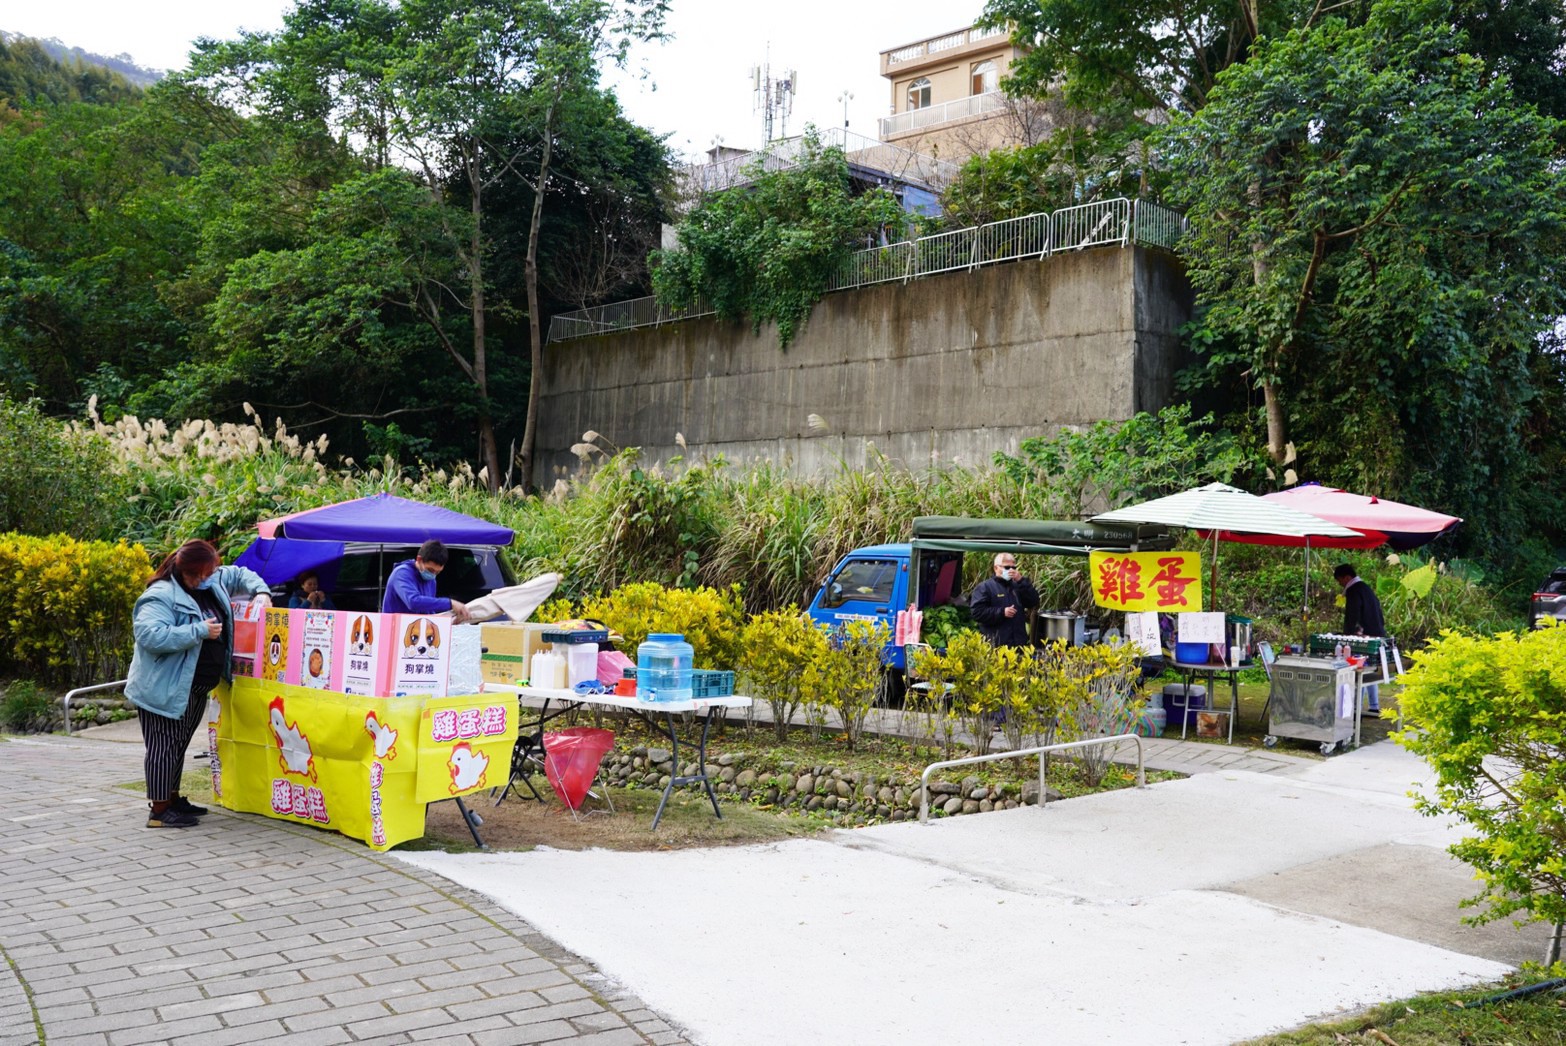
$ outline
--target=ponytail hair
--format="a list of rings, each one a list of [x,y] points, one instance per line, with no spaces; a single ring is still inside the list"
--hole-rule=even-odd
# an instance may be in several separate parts
[[[147,581],[148,588],[157,581],[169,578],[177,572],[181,574],[202,571],[209,567],[215,568],[221,561],[216,548],[206,540],[194,539],[186,542],[173,552],[166,556]]]

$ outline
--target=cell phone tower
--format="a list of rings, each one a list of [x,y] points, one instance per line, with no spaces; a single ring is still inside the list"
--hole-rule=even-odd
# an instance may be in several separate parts
[[[751,67],[753,86],[753,111],[760,111],[763,116],[764,142],[769,143],[787,136],[787,120],[790,113],[798,83],[797,71],[789,69],[774,80],[770,70],[770,55],[763,65]]]

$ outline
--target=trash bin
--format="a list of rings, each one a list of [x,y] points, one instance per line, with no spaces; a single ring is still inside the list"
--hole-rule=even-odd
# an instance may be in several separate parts
[[[574,813],[580,808],[595,778],[602,759],[613,747],[614,736],[611,730],[588,727],[568,727],[543,734],[546,777],[559,798]]]

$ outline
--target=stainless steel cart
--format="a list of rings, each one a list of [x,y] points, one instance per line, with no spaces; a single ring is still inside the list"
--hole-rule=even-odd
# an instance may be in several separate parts
[[[1263,744],[1271,748],[1282,737],[1318,742],[1323,755],[1329,754],[1340,745],[1355,739],[1358,726],[1359,699],[1355,668],[1340,659],[1289,655],[1276,658],[1272,666],[1269,705],[1268,732]]]

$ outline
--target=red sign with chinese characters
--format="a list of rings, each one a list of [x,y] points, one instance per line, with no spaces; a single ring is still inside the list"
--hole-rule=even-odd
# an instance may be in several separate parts
[[[1095,551],[1090,554],[1090,570],[1096,606],[1123,611],[1194,612],[1202,610],[1201,571],[1201,554],[1194,552],[1157,552],[1115,553]]]

